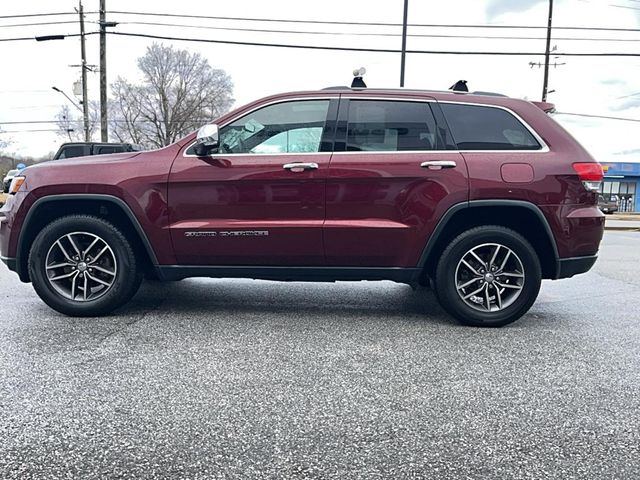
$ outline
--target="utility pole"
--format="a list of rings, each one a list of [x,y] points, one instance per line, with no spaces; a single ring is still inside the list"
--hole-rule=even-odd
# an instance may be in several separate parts
[[[100,0],[99,14],[100,32],[99,38],[100,54],[100,113],[101,135],[101,142],[108,142],[107,108],[107,79],[106,44],[106,0]]]
[[[401,56],[400,79],[400,87],[404,87],[405,67],[406,48],[407,34],[408,5],[408,0],[404,0],[404,9],[403,22],[402,41]]]
[[[87,71],[85,43],[85,36],[84,19],[82,1],[79,0],[79,9],[78,9],[80,20],[81,57],[82,84],[83,106],[85,140],[86,142],[90,142],[89,123],[88,102],[87,97]]]
[[[553,0],[549,0],[549,9],[548,22],[546,44],[545,55],[544,78],[543,82],[542,101],[546,101],[547,97],[549,68],[550,50],[552,26]]]

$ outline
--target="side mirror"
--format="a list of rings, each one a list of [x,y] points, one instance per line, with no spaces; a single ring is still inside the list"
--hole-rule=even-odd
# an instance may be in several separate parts
[[[197,156],[206,156],[218,152],[219,144],[219,138],[218,127],[215,123],[202,126],[198,131],[197,134],[196,144],[194,146],[194,150]]]

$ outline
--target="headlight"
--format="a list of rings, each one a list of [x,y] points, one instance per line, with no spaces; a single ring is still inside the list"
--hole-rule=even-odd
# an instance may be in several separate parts
[[[16,194],[25,182],[27,177],[23,176],[18,176],[14,177],[11,183],[8,194]]]

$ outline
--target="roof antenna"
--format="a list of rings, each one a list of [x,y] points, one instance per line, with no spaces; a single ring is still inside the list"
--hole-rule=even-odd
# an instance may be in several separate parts
[[[366,85],[362,78],[365,73],[366,73],[366,69],[363,67],[358,68],[360,69],[355,69],[353,72],[354,78],[351,85],[351,88],[366,88]]]
[[[467,81],[465,80],[459,80],[453,85],[449,88],[450,90],[464,92],[468,92]]]

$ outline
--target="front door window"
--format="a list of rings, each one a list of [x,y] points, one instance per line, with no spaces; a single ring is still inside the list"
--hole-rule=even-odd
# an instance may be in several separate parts
[[[329,100],[310,100],[282,103],[273,105],[257,110],[222,128],[220,132],[220,153],[227,154],[310,153],[319,151],[322,133],[325,123],[329,106]]]

